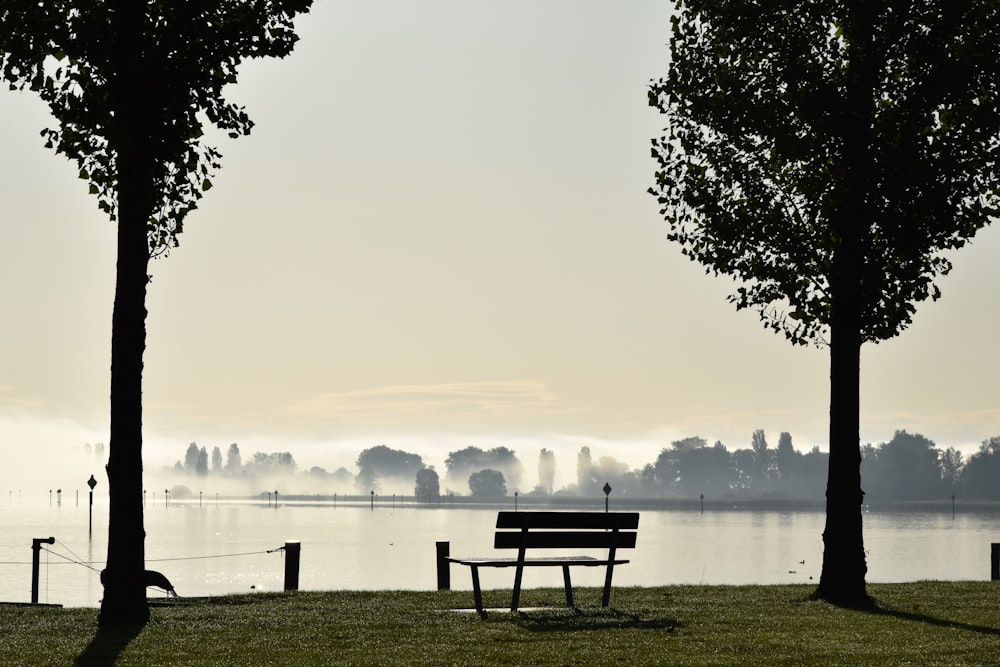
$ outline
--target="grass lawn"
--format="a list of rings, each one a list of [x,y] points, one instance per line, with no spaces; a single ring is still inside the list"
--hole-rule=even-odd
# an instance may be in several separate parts
[[[286,666],[329,665],[763,665],[1000,665],[1000,582],[919,582],[868,586],[878,608],[866,611],[840,608],[808,599],[812,586],[674,586],[650,588],[615,588],[610,609],[599,608],[600,590],[582,588],[575,593],[580,609],[565,609],[562,589],[535,589],[522,592],[522,606],[534,608],[516,614],[492,611],[484,621],[473,613],[451,611],[472,606],[472,592],[307,592],[232,596],[192,600],[152,608],[152,622],[136,631],[97,631],[97,610],[0,606],[0,665],[35,666],[109,665]],[[509,601],[509,591],[485,591],[486,606],[500,606]]]

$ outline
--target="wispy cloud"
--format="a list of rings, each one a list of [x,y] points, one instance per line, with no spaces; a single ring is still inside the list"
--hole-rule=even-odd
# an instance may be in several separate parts
[[[585,410],[571,404],[539,381],[526,380],[501,382],[467,382],[417,385],[393,385],[347,392],[318,394],[280,409],[281,414],[309,419],[320,419],[359,424],[395,422],[412,417],[466,417],[470,416],[501,417],[535,416],[576,414]]]
[[[36,399],[32,399],[17,395],[21,391],[21,387],[14,385],[0,385],[0,407],[5,408],[12,408],[23,409],[27,408],[38,407],[41,403]]]

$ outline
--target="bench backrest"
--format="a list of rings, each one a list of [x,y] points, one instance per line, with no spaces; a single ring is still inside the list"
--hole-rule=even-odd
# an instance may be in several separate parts
[[[635,548],[639,512],[525,512],[503,511],[498,513],[494,547],[498,549],[552,548],[600,549]]]

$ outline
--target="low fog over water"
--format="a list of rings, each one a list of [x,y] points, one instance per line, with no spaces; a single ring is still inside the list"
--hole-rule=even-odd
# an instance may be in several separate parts
[[[513,451],[524,467],[519,486],[508,488],[508,494],[530,492],[539,482],[539,454],[544,447],[555,455],[554,491],[577,482],[577,457],[582,447],[589,447],[595,460],[609,456],[633,469],[652,462],[679,435],[666,433],[661,437],[614,443],[586,437],[551,435],[513,437],[448,435],[397,436],[339,439],[322,442],[268,437],[167,439],[148,433],[143,447],[144,483],[151,490],[186,484],[193,492],[245,496],[275,490],[290,494],[368,493],[342,477],[345,470],[352,478],[359,473],[356,461],[363,450],[381,445],[421,456],[423,464],[437,470],[445,493],[445,460],[450,453],[472,446],[487,450],[503,446]],[[93,474],[98,483],[96,493],[107,493],[107,481],[104,469],[108,452],[106,432],[89,431],[74,424],[55,421],[26,428],[21,422],[1,432],[10,459],[0,470],[0,491],[13,491],[62,489],[66,492],[87,491],[86,480]],[[206,450],[211,471],[213,450],[218,447],[224,460],[230,446],[237,443],[244,464],[252,462],[255,455],[291,454],[295,464],[294,472],[285,471],[235,478],[212,474],[203,477],[179,475],[174,469],[178,462],[183,466],[191,442]],[[413,495],[414,479],[381,479],[379,493]],[[309,475],[312,468],[323,468],[327,476]],[[468,489],[454,488],[455,493],[468,493]]]
[[[568,494],[591,495],[609,481],[617,498],[659,496],[691,498],[708,497],[779,495],[810,499],[821,498],[826,476],[827,447],[796,441],[793,434],[756,432],[741,442],[718,442],[666,432],[645,438],[613,442],[594,438],[553,434],[535,436],[393,435],[311,441],[271,437],[177,439],[148,434],[143,448],[144,486],[151,494],[170,490],[177,498],[205,496],[254,497],[278,491],[283,496],[376,494],[414,496],[417,469],[433,468],[442,494],[470,495],[469,475],[484,469],[500,470],[504,489],[485,495]],[[60,421],[29,425],[0,420],[0,436],[7,446],[8,460],[0,469],[0,493],[39,496],[62,490],[67,496],[88,490],[86,483],[92,474],[97,483],[96,498],[107,498],[107,480],[104,467],[109,451],[103,435]],[[976,488],[975,478],[987,475],[1000,453],[1000,441],[990,441],[991,457],[972,461],[980,448],[964,451],[939,446],[923,435],[898,431],[889,442],[866,447],[862,471],[868,501],[899,500],[941,500],[956,493],[963,498],[996,498],[996,490]],[[920,474],[897,475],[897,469],[911,470],[918,464]],[[664,464],[665,452],[680,453]],[[367,457],[368,468],[358,462],[363,452]],[[977,475],[963,475],[975,466]]]

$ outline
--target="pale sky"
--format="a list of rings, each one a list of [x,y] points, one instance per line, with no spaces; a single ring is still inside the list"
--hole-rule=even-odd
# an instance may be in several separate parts
[[[152,264],[144,388],[147,467],[175,461],[192,440],[210,448],[238,442],[244,452],[292,450],[301,466],[350,464],[362,448],[382,444],[418,453],[439,466],[449,449],[510,445],[531,470],[541,447],[590,445],[596,456],[613,456],[639,468],[679,437],[698,435],[733,449],[748,447],[753,429],[764,428],[772,445],[787,430],[798,449],[827,448],[828,358],[826,349],[794,347],[724,300],[732,286],[681,256],[647,191],[655,175],[648,143],[666,123],[646,102],[647,83],[666,73],[669,3],[645,0],[321,0],[297,23],[302,41],[289,59],[249,64],[232,94],[258,124],[250,138],[219,139],[224,165],[170,258]],[[3,343],[0,349],[0,438],[8,451],[28,451],[49,462],[88,442],[107,441],[110,332],[114,271],[114,226],[103,218],[72,165],[44,148],[38,132],[52,121],[31,93],[0,92],[0,194],[4,239],[0,247]],[[862,374],[862,442],[882,442],[901,428],[971,453],[982,440],[1000,433],[1000,361],[995,353],[1000,307],[992,292],[1000,282],[1000,229],[990,229],[958,254],[941,301],[920,306],[913,327],[894,340],[864,349]]]

